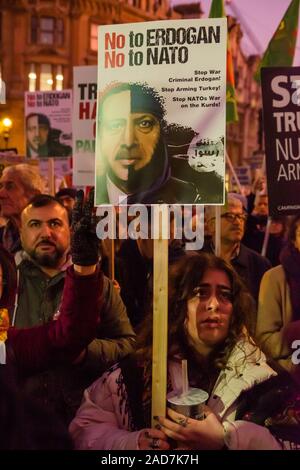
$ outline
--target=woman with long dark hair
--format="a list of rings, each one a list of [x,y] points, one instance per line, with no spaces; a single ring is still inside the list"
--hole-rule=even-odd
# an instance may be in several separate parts
[[[208,394],[206,417],[203,421],[189,418],[169,409],[167,418],[157,417],[157,427],[151,429],[151,371],[152,349],[152,314],[146,317],[138,337],[138,348],[133,359],[128,359],[112,368],[85,391],[83,402],[69,428],[76,447],[80,449],[151,449],[164,450],[170,448],[170,442],[177,442],[178,448],[195,449],[222,449],[226,446],[232,449],[282,449],[281,444],[263,424],[270,411],[259,399],[262,389],[255,393],[255,389],[276,378],[276,373],[268,366],[264,355],[249,336],[247,326],[253,315],[254,302],[233,268],[223,260],[210,254],[202,253],[184,256],[171,267],[169,280],[168,375],[168,392],[182,393],[181,360],[187,358],[190,386],[205,390]],[[273,381],[269,388],[274,389]]]

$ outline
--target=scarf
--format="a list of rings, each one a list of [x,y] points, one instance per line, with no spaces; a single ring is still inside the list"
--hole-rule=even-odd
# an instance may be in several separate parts
[[[293,313],[292,321],[300,320],[300,253],[298,249],[297,249],[290,241],[282,251],[280,256],[280,260],[283,267],[290,290],[291,301]]]

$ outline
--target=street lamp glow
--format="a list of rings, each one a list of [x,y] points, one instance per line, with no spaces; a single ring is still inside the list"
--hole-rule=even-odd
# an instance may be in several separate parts
[[[7,117],[3,119],[3,126],[6,128],[10,129],[12,126],[12,120],[9,118]]]

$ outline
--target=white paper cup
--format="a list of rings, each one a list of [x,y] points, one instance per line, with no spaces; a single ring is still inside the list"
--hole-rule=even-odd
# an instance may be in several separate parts
[[[169,407],[175,411],[182,414],[187,417],[190,417],[196,419],[201,420],[205,418],[203,406],[207,400],[209,396],[207,392],[201,389],[195,388],[189,388],[188,393],[179,395],[175,393],[177,392],[172,392],[167,395],[167,402]]]

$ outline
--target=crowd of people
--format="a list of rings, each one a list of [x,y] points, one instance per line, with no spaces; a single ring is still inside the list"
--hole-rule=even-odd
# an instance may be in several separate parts
[[[72,188],[63,189],[55,196],[44,194],[42,179],[32,166],[21,164],[5,169],[0,182],[0,211],[6,222],[0,231],[0,393],[2,397],[0,409],[0,449],[16,449],[177,450],[272,450],[300,448],[300,374],[293,347],[300,329],[300,253],[300,216],[285,220],[273,220],[269,241],[275,248],[261,256],[268,216],[266,195],[245,198],[230,192],[220,214],[220,255],[215,257],[216,212],[209,205],[205,213],[205,244],[198,252],[186,251],[183,240],[175,240],[173,232],[169,241],[168,334],[167,392],[181,393],[182,387],[181,360],[187,360],[190,386],[204,390],[208,395],[202,419],[189,417],[168,408],[166,416],[151,417],[153,240],[121,240],[115,252],[115,277],[110,279],[105,245],[97,238],[93,190],[86,196]],[[141,90],[117,89],[107,100],[119,94],[137,93]],[[145,117],[143,123],[136,123],[142,134],[151,125]],[[151,128],[155,129],[156,121],[152,117]],[[154,417],[156,426],[150,426]]]

